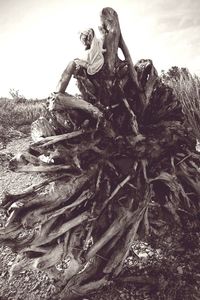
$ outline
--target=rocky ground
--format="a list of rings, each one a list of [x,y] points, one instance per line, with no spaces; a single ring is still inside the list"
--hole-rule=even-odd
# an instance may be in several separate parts
[[[12,278],[9,272],[14,261],[17,255],[8,248],[1,245],[0,250],[0,299],[14,299],[19,300],[32,299],[36,300],[43,299],[48,299],[53,292],[55,292],[55,287],[51,281],[45,273],[39,272],[25,271],[19,274],[15,274]],[[8,191],[14,193],[19,193],[30,185],[38,183],[42,181],[42,177],[37,174],[29,174],[17,173],[11,172],[8,168],[8,163],[10,158],[14,155],[23,151],[27,146],[30,142],[30,137],[25,137],[20,136],[16,139],[11,141],[4,147],[0,151],[0,195],[1,200],[4,192]],[[3,211],[0,211],[0,224],[2,227],[6,217]]]
[[[177,245],[175,251],[173,248],[173,236],[168,238],[163,244],[162,249],[153,249],[146,243],[136,243],[133,247],[124,269],[127,276],[125,281],[120,281],[105,288],[99,292],[89,297],[82,298],[82,300],[117,300],[121,299],[142,300],[161,300],[165,299],[170,300],[190,300],[196,300],[200,299],[200,268],[199,251],[197,246],[200,246],[200,235],[197,231],[195,238],[188,241],[188,249],[187,253],[183,247],[178,249],[179,252],[177,257]],[[15,260],[16,254],[6,247],[0,245],[0,300],[41,300],[54,299],[59,300],[59,285],[44,272],[36,270],[25,270],[16,274],[12,274],[12,266]],[[5,146],[2,144],[0,151],[0,199],[2,199],[4,192],[8,191],[14,193],[19,193],[30,185],[38,183],[44,180],[42,176],[37,174],[27,174],[11,172],[8,168],[8,163],[11,158],[18,153],[22,152],[28,146],[31,141],[30,137],[20,134],[17,138],[13,139]],[[0,226],[5,225],[6,217],[4,211],[0,210]],[[170,245],[171,246],[167,258],[163,249]],[[197,244],[193,245],[195,240]],[[195,290],[195,293],[190,292]]]

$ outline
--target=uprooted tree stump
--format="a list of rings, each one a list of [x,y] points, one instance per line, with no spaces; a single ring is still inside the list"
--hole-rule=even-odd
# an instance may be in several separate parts
[[[151,60],[141,60],[134,66],[120,30],[118,16],[112,8],[104,8],[101,13],[102,29],[105,40],[105,64],[99,73],[89,76],[84,69],[78,70],[76,76],[82,96],[76,97],[65,94],[55,94],[48,103],[49,118],[41,118],[32,124],[32,135],[35,141],[21,156],[20,160],[11,160],[10,168],[19,172],[43,172],[49,175],[43,183],[32,187],[18,195],[6,194],[2,206],[7,210],[8,220],[5,228],[0,230],[0,240],[19,254],[11,271],[27,267],[34,267],[45,270],[60,281],[62,286],[60,299],[74,299],[87,294],[107,284],[120,275],[131,245],[135,239],[142,238],[150,233],[157,236],[162,235],[164,228],[177,224],[181,226],[187,213],[196,214],[199,209],[200,188],[199,155],[195,150],[196,140],[187,124],[179,100],[173,95],[173,90],[161,82]],[[120,60],[116,54],[119,46],[124,54],[125,60]],[[22,233],[28,230],[28,234]]]

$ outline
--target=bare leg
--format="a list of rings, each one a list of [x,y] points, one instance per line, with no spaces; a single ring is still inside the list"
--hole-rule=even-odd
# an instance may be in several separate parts
[[[59,82],[57,86],[56,92],[59,92],[64,93],[74,72],[76,68],[76,63],[74,61],[70,61],[63,73]]]

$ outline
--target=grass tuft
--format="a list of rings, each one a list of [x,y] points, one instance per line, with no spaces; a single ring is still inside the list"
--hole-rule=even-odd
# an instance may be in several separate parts
[[[0,98],[0,139],[2,143],[3,143],[9,140],[14,131],[18,131],[27,134],[30,132],[30,125],[37,119],[42,115],[46,115],[45,100],[36,100],[16,99]]]
[[[182,107],[182,109],[187,119],[189,125],[192,129],[193,133],[199,142],[200,140],[200,81],[199,77],[195,75],[191,75],[189,72],[186,74],[183,72],[180,73],[180,78],[179,78],[175,80],[168,80],[168,83],[174,90],[175,95],[177,96],[181,103]]]

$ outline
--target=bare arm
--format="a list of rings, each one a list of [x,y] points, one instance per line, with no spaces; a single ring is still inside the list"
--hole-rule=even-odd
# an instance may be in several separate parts
[[[82,59],[78,59],[78,58],[73,61],[75,62],[77,67],[80,66],[85,67],[83,68],[87,68],[88,64],[87,61],[86,61]]]

